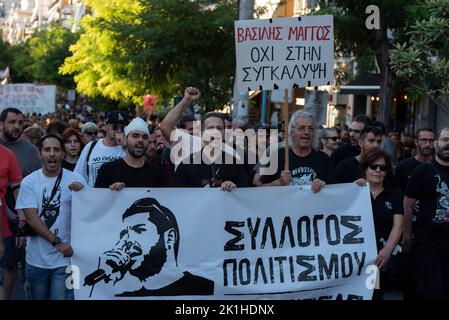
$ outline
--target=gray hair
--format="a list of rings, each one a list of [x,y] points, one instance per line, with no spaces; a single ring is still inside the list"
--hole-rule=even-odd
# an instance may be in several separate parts
[[[296,121],[301,118],[306,119],[312,119],[313,123],[314,123],[314,127],[316,126],[315,119],[312,113],[308,112],[304,110],[296,110],[292,115],[289,122],[288,131],[289,141],[289,145],[292,145],[293,139],[293,130],[295,129],[296,125]]]
[[[335,132],[339,133],[338,132],[336,128],[326,128],[322,129],[322,130],[319,136],[319,138],[320,140],[324,138],[327,138],[330,134],[331,132]]]
[[[449,127],[445,127],[443,128],[439,131],[438,138],[441,137],[442,132],[445,131],[449,131]]]

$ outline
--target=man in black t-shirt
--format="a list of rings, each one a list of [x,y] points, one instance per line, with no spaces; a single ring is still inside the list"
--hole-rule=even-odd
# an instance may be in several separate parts
[[[408,158],[398,163],[398,164],[395,170],[395,177],[396,183],[400,190],[404,193],[409,179],[414,169],[418,167],[418,166],[431,160],[434,149],[434,144],[436,133],[434,129],[428,128],[422,128],[417,131],[415,143],[418,151],[416,156]]]
[[[145,156],[149,142],[149,132],[147,123],[140,118],[136,118],[125,128],[126,144],[126,157],[107,163],[101,166],[95,182],[95,188],[110,188],[114,190],[120,190],[125,187],[164,187],[164,176],[161,170],[145,161]]]
[[[237,164],[237,160],[232,156],[232,161],[228,161],[226,152],[219,147],[224,136],[224,121],[220,114],[216,113],[209,113],[202,119],[203,139],[207,139],[208,134],[206,132],[210,130],[218,142],[217,146],[209,148],[213,142],[205,142],[205,146],[200,151],[196,152],[189,157],[187,163],[184,161],[180,163],[173,176],[171,186],[176,187],[220,187],[224,190],[229,191],[236,187],[247,187],[246,172],[243,164]],[[221,155],[213,154],[220,151]]]
[[[267,173],[267,167],[262,165],[258,166],[258,171],[253,180],[254,185],[261,186],[305,185],[311,185],[313,192],[318,192],[326,183],[330,183],[332,179],[332,172],[333,168],[329,157],[324,153],[320,151],[315,151],[312,146],[315,129],[315,121],[312,114],[299,110],[292,114],[289,124],[289,140],[292,144],[289,148],[289,170],[285,170],[285,147],[278,148],[272,144],[270,147],[270,168],[273,163],[277,163],[277,169],[275,173]]]
[[[381,145],[382,137],[381,131],[378,127],[368,126],[362,130],[358,141],[361,152],[359,155],[345,159],[335,168],[335,175],[336,183],[351,183],[363,177],[362,171],[360,167],[360,160],[362,159],[363,155],[371,151],[379,150]]]
[[[408,158],[398,163],[394,175],[396,184],[403,194],[404,195],[407,184],[412,173],[418,166],[431,160],[434,149],[434,144],[436,133],[434,129],[430,128],[422,128],[417,131],[415,143],[418,151],[416,156]],[[419,274],[416,265],[414,253],[413,251],[405,255],[404,268],[402,273],[403,277],[403,296],[404,300],[416,300],[416,289],[419,283]],[[419,202],[416,201],[413,210],[413,221],[415,221],[419,210]]]
[[[358,115],[360,116],[355,117],[351,125],[350,132],[350,144],[345,144],[340,147],[332,154],[331,159],[335,167],[344,160],[348,158],[357,156],[360,152],[360,147],[358,142],[362,131],[365,127],[371,126],[371,120],[368,116],[362,115]]]
[[[421,165],[413,171],[405,191],[404,207],[403,247],[406,252],[410,252],[412,241],[412,212],[415,202],[419,200],[419,213],[418,218],[413,227],[417,263],[422,277],[422,287],[421,298],[430,299],[447,299],[449,295],[449,180],[449,127],[441,130],[439,137],[434,144],[436,152],[435,158],[429,162]]]
[[[187,132],[176,130],[175,126],[181,118],[183,114],[190,105],[198,100],[200,96],[200,92],[197,88],[189,87],[185,90],[183,99],[168,113],[160,125],[161,131],[166,139],[172,141],[176,141],[176,137],[181,138],[172,148],[172,157],[179,160],[178,151],[186,150],[188,153],[188,157],[183,156],[173,176],[171,186],[174,187],[219,187],[225,191],[229,191],[237,187],[245,187],[247,183],[243,164],[237,164],[236,158],[232,156],[234,150],[230,147],[223,143],[225,136],[225,129],[223,116],[215,112],[209,112],[202,118],[201,125],[201,137],[189,135]]]

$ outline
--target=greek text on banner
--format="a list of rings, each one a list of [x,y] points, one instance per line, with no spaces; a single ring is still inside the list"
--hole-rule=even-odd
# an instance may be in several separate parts
[[[374,286],[370,286],[376,249],[369,190],[351,183],[326,187],[318,193],[296,187],[246,188],[225,192],[215,189],[128,189],[118,192],[102,189],[86,189],[73,194],[72,230],[72,243],[74,254],[71,263],[78,269],[79,288],[75,287],[75,298],[80,299],[272,299],[371,299]]]
[[[326,85],[331,85],[333,77],[333,57],[334,53],[333,36],[333,17],[329,15],[311,16],[291,18],[285,18],[262,20],[241,20],[235,21],[236,69],[238,87],[240,91],[255,90],[289,89],[295,87],[300,87]]]

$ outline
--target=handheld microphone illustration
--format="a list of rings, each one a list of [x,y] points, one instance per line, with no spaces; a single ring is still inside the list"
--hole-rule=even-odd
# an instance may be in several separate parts
[[[92,286],[89,297],[91,297],[95,285],[103,280],[106,284],[113,280],[114,280],[114,283],[122,279],[127,271],[127,267],[129,259],[129,255],[122,250],[112,250],[105,252],[107,259],[104,264],[106,266],[101,266],[101,256],[99,259],[97,269],[85,277],[83,286]],[[118,273],[119,275],[118,277],[113,275]],[[104,269],[109,269],[109,272]]]

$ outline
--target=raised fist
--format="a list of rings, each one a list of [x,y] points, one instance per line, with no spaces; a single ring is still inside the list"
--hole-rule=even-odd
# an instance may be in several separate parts
[[[198,100],[201,94],[201,93],[197,88],[191,87],[187,87],[185,90],[184,94],[184,98],[188,99],[190,102],[194,102],[194,101]]]

